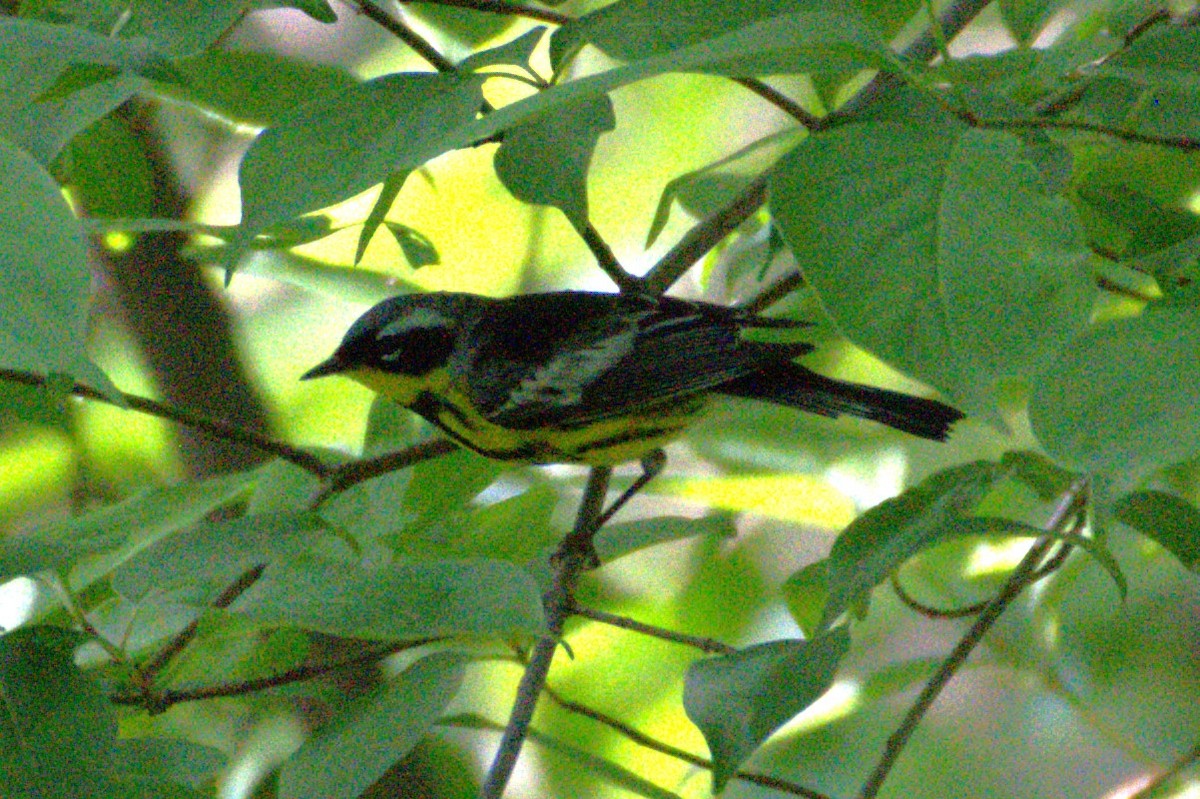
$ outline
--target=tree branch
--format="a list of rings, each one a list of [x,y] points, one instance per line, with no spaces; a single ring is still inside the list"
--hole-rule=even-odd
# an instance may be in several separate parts
[[[1005,582],[1000,591],[982,610],[967,632],[924,687],[901,723],[888,739],[883,754],[859,794],[860,799],[874,799],[913,734],[946,685],[965,664],[968,657],[1003,613],[1024,590],[1039,579],[1042,573],[1039,568],[1044,558],[1051,552],[1058,541],[1055,536],[1044,536],[1036,541]],[[1085,478],[1079,478],[1066,492],[1046,524],[1046,530],[1061,532],[1081,521],[1087,486]]]
[[[551,559],[552,580],[543,598],[548,632],[535,645],[517,690],[516,699],[493,762],[480,793],[481,799],[500,799],[511,777],[530,727],[531,720],[539,697],[545,688],[550,666],[562,635],[564,623],[574,604],[574,591],[580,575],[594,564],[595,555],[592,543],[611,475],[610,467],[595,467],[590,472],[574,528],[560,543]]]
[[[600,623],[627,630],[663,640],[692,647],[709,654],[734,654],[740,650],[711,638],[698,637],[643,623],[630,618],[582,606],[576,603],[570,609],[572,614]]]

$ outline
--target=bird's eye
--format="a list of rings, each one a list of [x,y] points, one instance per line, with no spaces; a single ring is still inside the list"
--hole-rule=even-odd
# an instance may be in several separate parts
[[[447,362],[454,347],[455,338],[453,330],[443,325],[428,327],[409,327],[402,332],[388,334],[384,331],[378,336],[376,349],[380,363],[387,371],[413,375],[422,375]]]

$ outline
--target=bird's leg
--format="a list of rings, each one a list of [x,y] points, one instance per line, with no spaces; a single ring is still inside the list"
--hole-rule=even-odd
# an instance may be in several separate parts
[[[602,511],[595,523],[596,530],[608,522],[621,508],[650,482],[662,472],[666,464],[666,455],[662,449],[655,449],[641,459],[642,474],[607,508]]]

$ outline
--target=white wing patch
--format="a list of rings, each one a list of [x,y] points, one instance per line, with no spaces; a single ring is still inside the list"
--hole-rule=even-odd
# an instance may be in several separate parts
[[[511,391],[507,400],[497,411],[498,415],[520,408],[536,407],[563,407],[576,405],[582,401],[582,393],[595,379],[621,361],[632,349],[638,333],[638,322],[632,318],[624,330],[597,337],[588,347],[567,347],[523,380]]]
[[[433,308],[423,307],[408,309],[400,317],[379,329],[376,339],[382,339],[392,336],[402,335],[416,329],[427,328],[427,329],[450,328],[454,326],[454,320],[450,317]]]

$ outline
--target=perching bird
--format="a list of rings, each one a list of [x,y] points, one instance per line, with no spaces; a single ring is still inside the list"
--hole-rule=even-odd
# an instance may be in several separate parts
[[[776,403],[832,418],[844,414],[869,419],[925,439],[943,440],[962,412],[934,400],[828,378],[792,361],[814,349],[808,343],[770,343],[748,339],[744,333],[770,328],[799,327],[805,323],[771,319],[740,309],[667,297],[564,291],[496,299],[465,293],[434,293],[397,296],[374,306],[354,323],[332,356],[303,375],[303,379],[341,373],[413,410],[462,445],[491,458],[537,463],[578,463],[601,467],[646,457],[680,433],[700,412],[708,395],[716,393]]]

